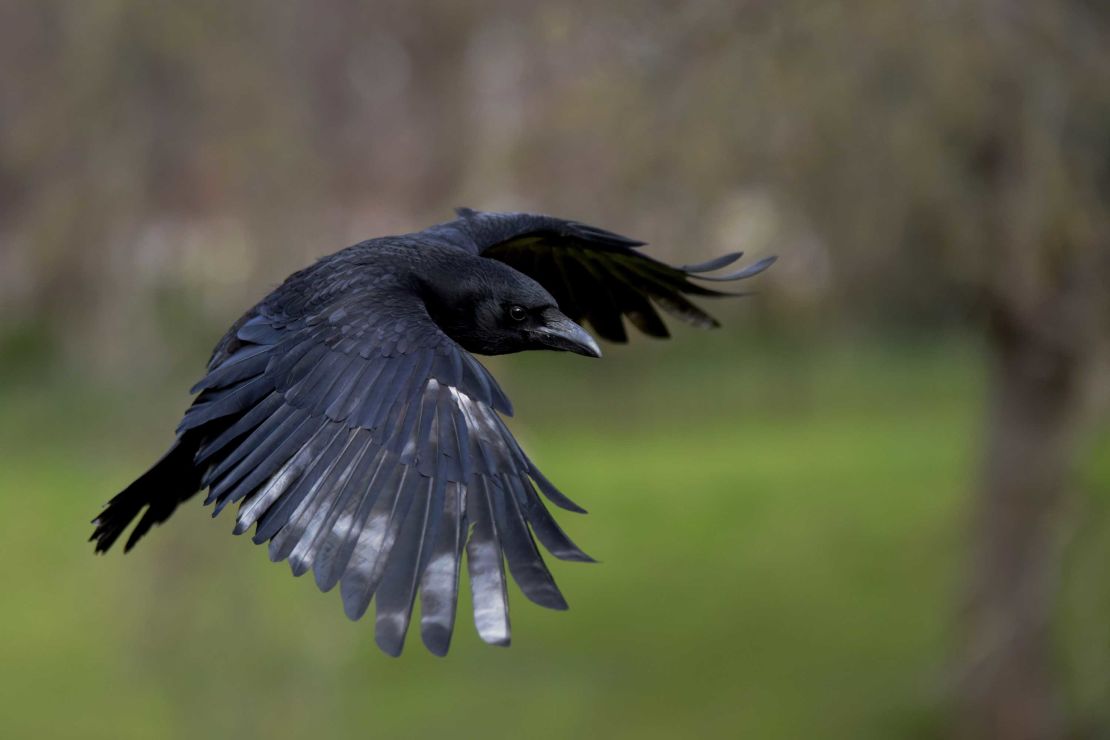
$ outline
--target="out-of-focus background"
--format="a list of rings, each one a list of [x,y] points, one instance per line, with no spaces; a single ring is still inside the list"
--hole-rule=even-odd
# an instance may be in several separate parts
[[[5,737],[412,737],[1093,738],[1110,736],[1110,371],[1110,6],[1090,0],[622,2],[609,3],[171,2],[100,1],[0,4],[0,541],[6,567],[0,610],[0,727]],[[322,595],[192,504],[130,554],[93,558],[88,520],[167,446],[209,349],[229,323],[292,270],[354,241],[445,221],[455,205],[559,214],[648,240],[652,254],[685,264],[736,248],[781,258],[748,298],[711,304],[725,328],[607,348],[604,362],[538,353],[489,362],[519,409],[512,426],[551,477],[592,513],[560,520],[601,565],[554,564],[572,611],[547,613],[513,593],[514,647],[502,651],[479,643],[464,603],[452,655],[435,660],[413,639],[399,661],[376,651],[370,623],[348,623],[334,594]]]

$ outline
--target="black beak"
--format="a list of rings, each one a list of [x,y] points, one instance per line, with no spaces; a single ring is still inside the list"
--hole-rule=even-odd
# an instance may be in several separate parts
[[[552,309],[545,312],[544,317],[544,325],[533,331],[538,341],[548,348],[563,351],[568,351],[596,358],[601,357],[601,351],[596,341],[580,326],[558,311]]]

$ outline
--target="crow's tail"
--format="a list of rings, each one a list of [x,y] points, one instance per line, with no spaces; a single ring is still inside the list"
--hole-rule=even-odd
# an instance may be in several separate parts
[[[146,511],[126,542],[124,552],[129,551],[142,536],[155,524],[159,524],[169,518],[179,504],[199,491],[201,474],[193,462],[198,446],[196,438],[187,434],[177,440],[167,453],[149,470],[112,499],[93,521],[95,528],[90,540],[96,543],[95,551],[106,552],[146,506]]]

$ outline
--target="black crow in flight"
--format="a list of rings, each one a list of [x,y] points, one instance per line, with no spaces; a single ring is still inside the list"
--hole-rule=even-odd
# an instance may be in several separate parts
[[[127,551],[154,525],[167,520],[179,504],[205,488],[216,515],[229,503],[237,503],[236,535],[255,527],[254,543],[268,542],[272,561],[288,560],[295,576],[311,571],[324,592],[339,584],[346,615],[358,620],[376,597],[376,642],[386,654],[399,655],[418,593],[422,641],[437,656],[447,653],[454,624],[462,555],[465,548],[478,633],[485,642],[507,646],[510,636],[504,561],[526,597],[543,606],[563,610],[567,605],[539,553],[535,538],[557,559],[590,561],[553,520],[536,491],[561,508],[582,512],[539,471],[518,445],[499,414],[512,415],[511,403],[473,354],[493,355],[549,348],[600,357],[599,345],[576,323],[585,319],[605,340],[626,342],[622,316],[649,336],[669,336],[656,307],[698,327],[713,327],[717,322],[684,297],[725,295],[693,281],[740,281],[769,267],[772,257],[727,275],[706,275],[738,260],[739,252],[696,265],[673,268],[638,251],[643,243],[597,228],[548,216],[459,210],[457,219],[416,233],[367,240],[325,258],[294,274],[236,322],[215,348],[171,448],[152,468],[114,498],[94,521],[96,552],[107,551],[135,517],[143,513],[124,547]]]

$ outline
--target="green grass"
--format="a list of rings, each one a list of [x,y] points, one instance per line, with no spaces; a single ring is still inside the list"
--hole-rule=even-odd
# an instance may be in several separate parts
[[[868,346],[804,353],[785,347],[764,349],[759,360],[714,354],[696,339],[686,360],[652,345],[614,352],[605,365],[552,356],[506,359],[496,368],[517,405],[515,428],[544,471],[592,513],[558,515],[567,530],[601,564],[552,564],[572,608],[566,614],[541,610],[513,592],[514,647],[504,651],[479,642],[464,602],[451,656],[436,660],[411,638],[401,660],[386,658],[374,647],[371,622],[348,623],[336,594],[319,594],[310,579],[295,579],[246,539],[230,537],[231,517],[211,520],[199,504],[188,506],[128,556],[93,557],[86,539],[95,509],[161,451],[184,395],[63,390],[63,381],[8,391],[0,427],[0,536],[6,557],[5,607],[0,612],[0,725],[8,737],[152,738],[233,737],[628,737],[877,738],[934,736],[940,732],[962,554],[964,504],[978,442],[980,370],[967,347],[886,350]],[[1110,469],[1092,464],[1088,485],[1105,489]]]

